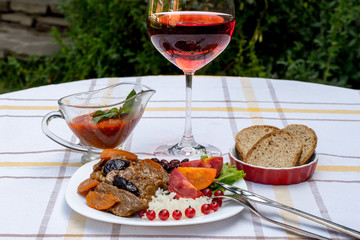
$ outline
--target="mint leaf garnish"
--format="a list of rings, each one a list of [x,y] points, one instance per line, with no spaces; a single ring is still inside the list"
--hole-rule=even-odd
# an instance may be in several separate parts
[[[126,101],[122,107],[120,109],[120,114],[127,114],[131,112],[134,104],[135,102],[135,98],[129,101]],[[127,100],[136,95],[136,94],[135,90],[132,90],[129,94],[126,99]]]
[[[107,111],[98,110],[91,115],[93,117],[91,121],[94,123],[98,123],[98,122],[110,119],[113,119],[120,118],[121,115],[131,113],[134,108],[136,108],[135,102],[135,98],[133,99],[125,102],[123,106],[119,109],[115,107]],[[126,98],[126,100],[127,100],[136,95],[136,91],[134,90],[132,90],[128,95]]]
[[[108,111],[103,111],[99,110],[93,113],[92,115],[93,119],[91,121],[95,123],[99,123],[98,122],[114,118],[119,118],[119,112],[118,108],[113,108]]]

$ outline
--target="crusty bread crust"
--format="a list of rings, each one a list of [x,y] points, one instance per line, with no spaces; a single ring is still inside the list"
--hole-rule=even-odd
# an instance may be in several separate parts
[[[298,124],[291,124],[284,128],[284,130],[288,131],[296,135],[302,139],[303,143],[303,150],[300,158],[298,162],[297,161],[297,165],[301,165],[305,164],[309,162],[314,152],[317,145],[317,137],[313,129],[310,128],[304,125]]]
[[[243,159],[244,159],[248,152],[255,144],[258,141],[264,136],[274,131],[279,130],[278,128],[273,126],[267,125],[255,125],[245,128],[236,134],[235,139],[236,143],[235,146],[239,156]]]
[[[245,158],[243,158],[243,161],[250,164],[265,167],[282,168],[295,166],[300,158],[302,152],[303,144],[301,138],[287,131],[282,130],[278,130],[265,135],[249,150]]]

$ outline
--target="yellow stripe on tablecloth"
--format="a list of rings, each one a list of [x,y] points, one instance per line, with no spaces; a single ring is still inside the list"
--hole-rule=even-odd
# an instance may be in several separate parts
[[[82,236],[84,233],[85,228],[86,224],[86,217],[77,213],[78,212],[73,211],[72,210],[69,218],[68,225],[66,231],[66,235],[80,235]],[[65,239],[82,239],[82,237],[77,237],[72,236],[70,237],[65,237]]]
[[[360,110],[347,110],[325,109],[303,109],[281,108],[268,108],[250,107],[246,108],[230,107],[192,107],[192,111],[202,111],[215,112],[213,111],[222,112],[254,112],[252,113],[261,112],[273,112],[296,113],[310,113],[331,114],[360,114]],[[180,107],[149,107],[145,109],[147,110],[145,111],[184,111],[185,109],[186,108]],[[253,105],[258,103],[254,102],[253,102],[247,105]]]
[[[60,108],[57,106],[13,106],[1,105],[0,108],[0,110],[57,110]]]
[[[246,78],[243,78],[241,82],[242,84],[243,94],[245,98],[247,101],[247,108],[236,108],[232,107],[230,111],[237,112],[240,110],[242,111],[249,112],[252,122],[255,125],[259,125],[264,124],[264,122],[262,118],[261,111],[257,111],[260,109],[256,100],[256,98],[254,90],[251,83],[250,79]],[[257,110],[255,111],[246,111],[248,110]]]
[[[0,167],[36,167],[61,166],[77,167],[81,167],[83,164],[79,162],[80,163],[72,163],[54,162],[0,162]]]
[[[306,109],[284,108],[262,108],[252,106],[257,105],[256,101],[251,103],[248,103],[249,107],[247,108],[231,107],[192,107],[192,111],[199,112],[203,111],[206,112],[248,112],[252,113],[261,112],[268,112],[272,113],[276,112],[293,113],[307,113],[330,114],[360,114],[360,110],[355,110],[333,109]],[[0,106],[0,110],[58,110],[58,107],[52,106]],[[146,110],[151,112],[168,111],[181,112],[185,111],[185,107],[147,107]]]
[[[360,166],[317,166],[316,169],[316,171],[320,171],[337,172],[360,172]]]
[[[243,78],[241,84],[242,82],[242,87],[244,96],[247,102],[248,111],[253,125],[260,124],[264,124],[264,120],[262,118],[261,112],[265,111],[259,111],[263,108],[259,108],[256,100],[256,96],[252,85],[250,79],[246,78]],[[293,203],[290,192],[287,186],[273,186],[274,195],[277,201],[284,203],[289,206],[293,206]],[[300,227],[300,222],[298,217],[285,211],[281,211],[280,214],[283,219],[291,219],[294,226]],[[279,112],[279,109],[274,109],[274,112]],[[240,109],[233,108],[233,112]],[[289,234],[291,233],[287,232],[289,236]]]

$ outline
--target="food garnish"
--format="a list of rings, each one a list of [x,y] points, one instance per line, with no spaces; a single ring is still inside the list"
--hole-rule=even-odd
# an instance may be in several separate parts
[[[156,214],[154,210],[148,210],[147,209],[146,214],[147,219],[151,221],[155,219],[156,218]]]
[[[97,123],[104,120],[121,118],[121,115],[126,114],[128,114],[132,112],[134,107],[135,107],[135,99],[131,99],[131,100],[125,102],[123,106],[119,109],[115,107],[109,110],[105,111],[99,110],[93,113],[92,116],[92,122]],[[128,95],[126,98],[126,100],[127,100],[136,95],[136,91],[134,90],[132,90]]]
[[[245,175],[244,171],[240,170],[237,170],[235,166],[227,163],[224,163],[222,169],[220,173],[215,180],[231,185],[232,185],[236,182],[245,177]],[[211,184],[210,189],[214,191],[221,189],[222,189],[219,185],[215,184]]]
[[[193,218],[195,216],[196,212],[196,210],[190,206],[185,210],[185,215],[189,218]]]
[[[170,215],[168,210],[164,209],[159,212],[159,216],[160,220],[165,221],[169,218]]]
[[[173,211],[172,216],[175,220],[180,220],[182,216],[182,212],[178,210],[174,210],[176,211]]]

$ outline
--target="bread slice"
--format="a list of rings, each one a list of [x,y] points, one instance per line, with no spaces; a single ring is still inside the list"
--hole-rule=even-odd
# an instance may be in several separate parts
[[[317,137],[313,129],[310,128],[304,125],[298,124],[291,124],[284,128],[284,130],[288,131],[300,137],[303,141],[303,150],[300,158],[298,162],[297,161],[297,165],[301,165],[305,164],[309,162],[315,150],[317,143]]]
[[[235,139],[236,143],[235,146],[239,156],[242,159],[244,159],[248,152],[254,145],[260,139],[267,134],[279,129],[277,127],[266,125],[254,125],[249,127],[242,130],[236,134]]]
[[[295,166],[301,156],[303,144],[301,139],[297,136],[287,131],[282,130],[278,130],[273,132],[266,135],[262,138],[250,149],[248,153],[244,159],[244,162],[254,165],[265,167],[282,168]]]

